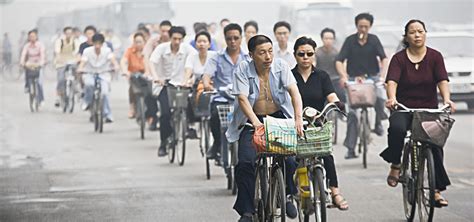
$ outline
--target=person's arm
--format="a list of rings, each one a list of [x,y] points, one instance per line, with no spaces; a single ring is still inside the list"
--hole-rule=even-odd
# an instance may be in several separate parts
[[[204,73],[202,79],[204,88],[206,91],[210,91],[214,90],[213,86],[211,84],[211,77],[214,76],[217,69],[217,60],[219,55],[217,54],[213,56],[209,59],[209,60],[205,66]]]
[[[127,78],[129,78],[131,73],[130,72],[128,69],[128,60],[126,56],[125,55],[121,58],[120,63],[120,65],[122,73],[126,74],[127,76]]]
[[[380,80],[378,81],[384,82],[387,74],[388,68],[388,62],[389,62],[388,58],[383,58],[381,61],[381,67]]]
[[[297,86],[296,83],[288,86],[287,89],[289,93],[291,98],[295,116],[294,115],[295,121],[295,125],[297,132],[300,136],[304,136],[303,132],[303,128],[302,109],[303,109],[302,104],[302,100]]]
[[[27,49],[27,45],[26,43],[23,47],[20,58],[20,66],[23,66],[21,67],[25,66],[26,60]]]
[[[61,50],[62,38],[60,38],[55,41],[54,52],[55,56],[58,56],[61,52]]]
[[[116,59],[115,55],[112,53],[110,53],[110,57],[109,58],[112,64],[113,64],[114,70],[115,72],[119,72],[120,70],[120,66]]]
[[[438,87],[440,94],[443,99],[443,103],[445,104],[449,104],[451,109],[451,111],[453,114],[456,110],[456,106],[454,102],[450,100],[450,92],[449,85],[447,80],[443,80],[438,83]]]
[[[388,62],[389,62],[384,50],[382,43],[381,43],[379,38],[375,35],[373,36],[375,37],[376,51],[377,55],[380,60],[381,67],[380,68],[380,80],[378,81],[384,82],[388,69]]]
[[[345,84],[348,80],[349,75],[348,74],[345,66],[344,63],[346,61],[350,50],[348,37],[344,42],[342,47],[339,53],[336,58],[336,65],[335,63],[336,70],[340,77],[339,84],[340,82],[340,87],[343,88],[345,87]]]
[[[247,95],[243,94],[239,94],[237,98],[238,98],[239,107],[240,107],[244,114],[249,120],[252,124],[254,128],[257,128],[263,126],[263,123],[261,123],[257,116],[254,112],[252,107],[248,99]]]
[[[157,65],[159,68],[161,65],[161,53],[159,52],[160,48],[161,47],[157,47],[152,53],[150,56],[150,60],[146,61],[149,67],[151,75],[152,75],[153,79],[161,85],[164,85],[164,79],[161,78],[160,73],[158,73],[156,69]]]
[[[44,66],[46,62],[46,55],[45,48],[43,44],[41,44],[40,49],[40,66]]]
[[[184,78],[182,84],[182,85],[190,87],[193,83],[192,82],[193,72],[192,67],[193,69],[193,62],[194,56],[192,55],[188,55],[188,57],[186,58],[184,74]]]
[[[398,85],[398,83],[392,80],[388,80],[387,83],[386,90],[387,96],[386,107],[391,110],[394,110],[398,102],[397,101],[396,96],[396,92]]]

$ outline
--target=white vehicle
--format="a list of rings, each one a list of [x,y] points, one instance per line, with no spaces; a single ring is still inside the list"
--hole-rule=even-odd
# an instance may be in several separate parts
[[[456,102],[465,102],[470,110],[474,109],[474,33],[468,32],[427,32],[427,46],[435,49],[441,52],[444,57],[445,64],[450,80],[451,99]]]

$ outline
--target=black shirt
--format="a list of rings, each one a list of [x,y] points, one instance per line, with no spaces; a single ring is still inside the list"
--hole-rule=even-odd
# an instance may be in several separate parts
[[[378,75],[379,71],[379,64],[377,59],[377,55],[381,60],[387,57],[386,56],[383,47],[380,41],[377,36],[369,33],[367,41],[364,45],[360,45],[358,41],[358,33],[351,35],[347,37],[336,60],[342,62],[347,59],[347,71],[350,77],[353,77],[362,75],[367,74],[370,76]]]
[[[302,98],[303,103],[303,107],[311,107],[316,109],[322,111],[326,102],[328,95],[335,92],[330,78],[328,73],[320,69],[314,68],[307,81],[304,82],[303,78],[295,66],[295,68],[292,71],[297,83],[298,88]]]
[[[82,55],[84,50],[89,47],[92,46],[93,46],[93,44],[89,44],[86,40],[86,42],[84,42],[80,45],[79,50],[79,54]],[[113,48],[111,43],[106,41],[105,44],[106,42],[106,44],[111,50],[113,53]]]

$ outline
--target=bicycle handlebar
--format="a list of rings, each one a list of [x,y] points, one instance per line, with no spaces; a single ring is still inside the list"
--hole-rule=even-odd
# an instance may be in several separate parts
[[[398,110],[398,112],[411,112],[409,113],[417,112],[421,112],[438,113],[450,113],[450,104],[446,104],[440,108],[436,109],[430,109],[414,108],[409,108],[404,105],[400,103],[397,103],[396,106],[401,108],[404,110]]]

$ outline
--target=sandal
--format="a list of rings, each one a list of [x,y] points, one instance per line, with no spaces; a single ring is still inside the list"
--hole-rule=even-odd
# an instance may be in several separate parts
[[[448,201],[442,196],[440,192],[436,192],[435,195],[435,207],[440,208],[449,206],[448,205]]]
[[[390,175],[388,176],[387,177],[387,184],[392,187],[396,187],[398,184],[399,180],[399,176],[394,176]],[[391,170],[398,170],[398,174],[400,174],[400,165],[395,165],[393,164],[390,166]]]
[[[339,193],[331,195],[333,206],[337,208],[342,211],[345,211],[349,209],[349,207],[348,203],[343,196]],[[337,202],[335,198],[339,196],[343,198],[341,200]]]

